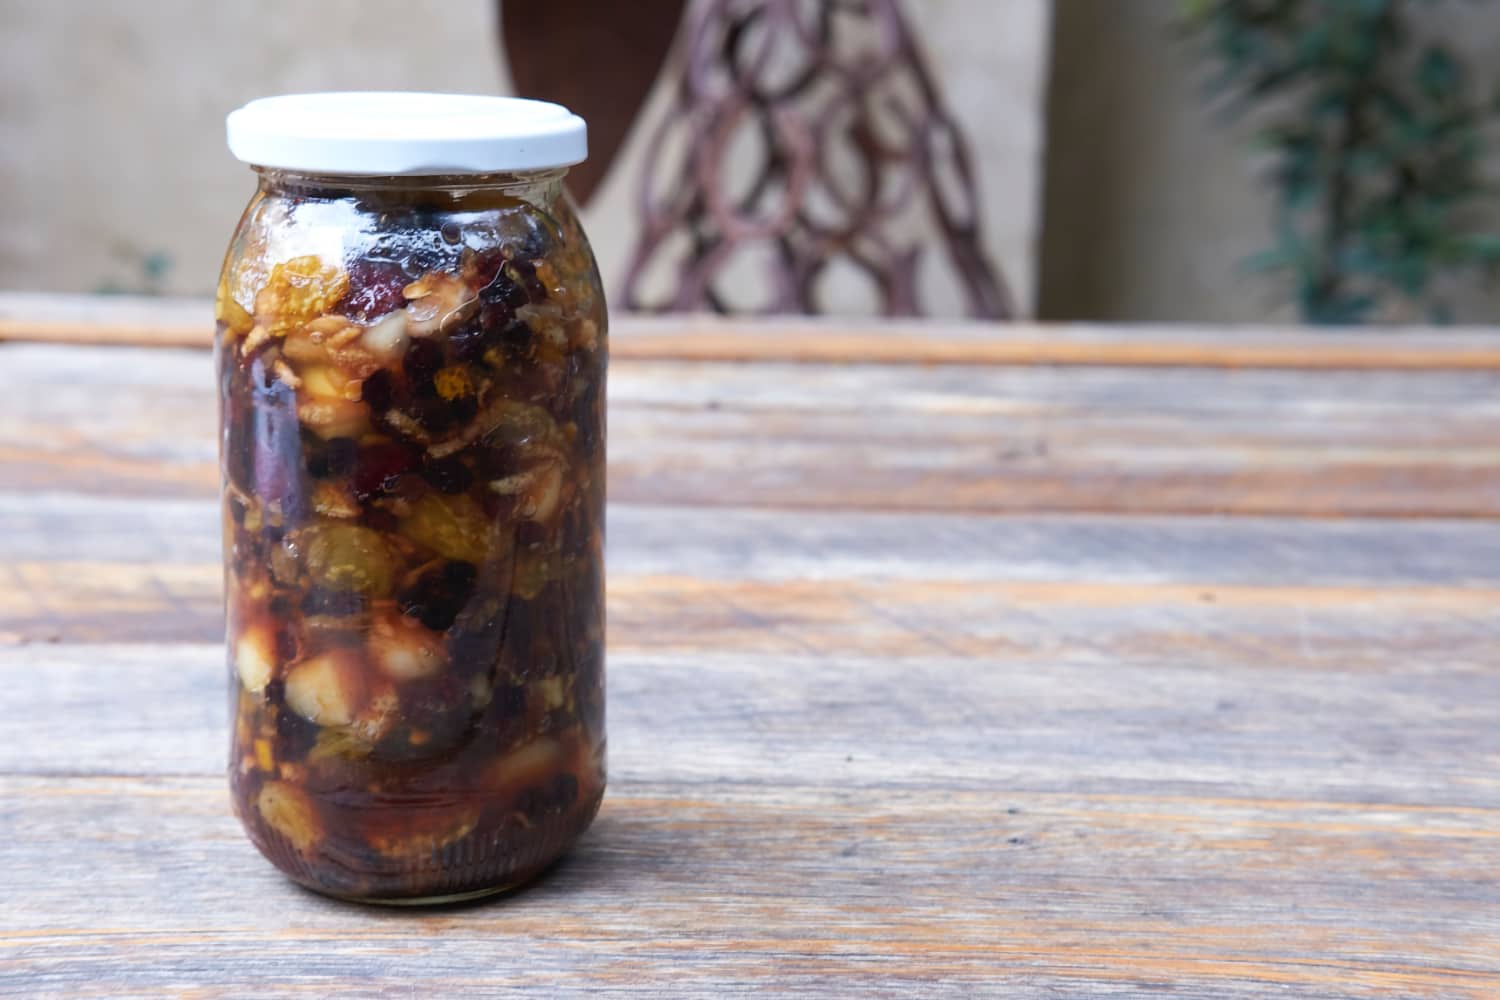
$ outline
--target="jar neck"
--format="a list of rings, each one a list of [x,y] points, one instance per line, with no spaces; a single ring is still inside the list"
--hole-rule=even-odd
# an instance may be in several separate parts
[[[473,200],[503,196],[542,205],[552,204],[562,196],[566,168],[502,173],[380,176],[329,175],[285,170],[258,166],[253,168],[259,176],[260,189],[263,193],[305,198],[328,199],[355,198],[392,204],[451,202],[456,209]]]

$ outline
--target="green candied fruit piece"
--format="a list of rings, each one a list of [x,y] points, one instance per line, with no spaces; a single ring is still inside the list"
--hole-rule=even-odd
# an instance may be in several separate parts
[[[478,563],[488,554],[492,536],[490,520],[477,502],[467,495],[445,496],[428,493],[413,503],[410,515],[401,522],[401,534],[448,559]]]
[[[350,524],[328,524],[305,529],[303,540],[306,568],[313,581],[331,590],[356,591],[371,597],[385,597],[392,591],[399,568],[396,554],[383,535],[369,528]]]

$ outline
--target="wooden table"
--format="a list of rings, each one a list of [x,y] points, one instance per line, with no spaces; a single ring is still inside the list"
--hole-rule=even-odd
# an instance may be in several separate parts
[[[1477,333],[1329,334],[1145,329],[919,328],[620,322],[610,380],[610,792],[597,824],[570,858],[525,893],[472,908],[400,913],[343,905],[294,889],[256,855],[230,816],[224,778],[225,729],[211,367],[202,347],[117,344],[202,344],[199,308],[0,299],[0,337],[21,341],[0,346],[0,663],[6,682],[0,701],[0,994],[23,996],[460,995],[465,992],[890,995],[1496,998],[1500,980],[1500,341]]]

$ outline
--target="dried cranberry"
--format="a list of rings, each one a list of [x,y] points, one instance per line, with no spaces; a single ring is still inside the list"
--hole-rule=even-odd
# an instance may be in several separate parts
[[[383,413],[391,408],[395,400],[395,391],[394,378],[388,370],[382,369],[375,372],[363,381],[362,398],[374,414]]]
[[[410,472],[417,466],[417,454],[414,449],[396,442],[382,442],[366,446],[358,450],[352,476],[352,483],[356,496],[362,500],[368,500],[380,495],[393,492],[399,484],[401,477]]]
[[[442,459],[430,460],[422,466],[421,474],[426,481],[445,494],[454,495],[462,493],[469,489],[474,480],[473,473],[463,461],[455,455]]]
[[[403,289],[411,280],[400,263],[387,260],[357,259],[348,264],[350,291],[345,300],[344,311],[364,322],[370,322],[404,305]]]
[[[433,375],[444,366],[445,361],[442,348],[431,340],[423,339],[415,339],[409,345],[403,360],[403,369],[408,378],[415,382],[430,380]]]

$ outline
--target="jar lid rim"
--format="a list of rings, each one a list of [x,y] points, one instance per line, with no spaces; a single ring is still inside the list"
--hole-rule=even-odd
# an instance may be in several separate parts
[[[549,169],[574,165],[587,158],[587,132],[584,120],[559,104],[520,98],[461,94],[369,91],[290,94],[254,100],[226,116],[228,148],[237,159],[253,165],[280,169],[362,176],[484,173]]]

